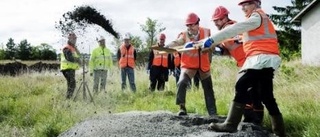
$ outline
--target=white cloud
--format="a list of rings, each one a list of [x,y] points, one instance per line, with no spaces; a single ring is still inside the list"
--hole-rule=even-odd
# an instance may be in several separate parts
[[[213,33],[216,29],[210,20],[214,8],[220,5],[224,6],[230,10],[230,18],[239,21],[245,20],[240,6],[239,8],[236,1],[222,0],[190,0],[186,1],[180,0],[135,0],[137,1],[129,0],[54,0],[1,0],[0,17],[1,17],[0,28],[0,43],[6,44],[6,43],[11,36],[15,41],[17,43],[26,38],[32,45],[38,45],[41,43],[47,43],[54,46],[54,48],[59,49],[65,42],[59,31],[55,29],[55,22],[59,21],[62,16],[62,14],[73,10],[75,6],[88,5],[95,7],[100,12],[108,19],[111,19],[115,29],[122,34],[126,32],[130,32],[134,35],[145,37],[144,33],[141,32],[139,23],[143,25],[147,17],[158,20],[159,23],[162,23],[162,26],[167,28],[164,33],[167,35],[167,42],[173,40],[179,32],[185,30],[184,21],[185,16],[190,12],[195,12],[201,17],[200,25],[206,27],[211,28]],[[274,13],[272,6],[276,4],[279,6],[291,5],[291,0],[264,0],[262,3],[262,8],[268,13]],[[111,38],[110,34],[102,31],[97,34],[88,35],[79,37],[79,45],[89,45],[91,49],[96,46],[95,37],[100,34],[105,35]],[[83,51],[88,51],[89,46],[84,46]]]

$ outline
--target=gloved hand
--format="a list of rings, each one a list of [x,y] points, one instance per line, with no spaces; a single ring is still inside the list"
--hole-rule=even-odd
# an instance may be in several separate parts
[[[205,48],[207,48],[211,47],[211,46],[214,42],[209,36],[204,42],[202,47]]]
[[[93,76],[93,73],[90,73],[90,76]]]
[[[194,42],[187,42],[184,46],[184,48],[189,48],[193,47]]]
[[[219,46],[216,46],[214,52],[215,54],[219,55],[223,55],[224,49]]]
[[[147,74],[150,74],[150,69],[147,69]]]
[[[170,70],[169,69],[169,75],[168,73],[169,77],[173,72]]]

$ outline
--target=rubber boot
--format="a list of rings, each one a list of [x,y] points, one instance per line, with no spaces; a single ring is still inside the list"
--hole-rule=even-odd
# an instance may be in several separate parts
[[[224,123],[211,123],[209,126],[209,130],[213,130],[219,132],[233,132],[237,131],[238,124],[240,123],[244,110],[245,104],[241,104],[236,102],[233,102],[231,105],[227,118]]]
[[[180,109],[178,113],[178,116],[183,116],[187,115],[187,111],[185,105],[183,104],[178,105],[180,106]]]
[[[250,104],[246,104],[244,111],[244,116],[243,114],[244,118],[243,122],[253,123],[255,118],[255,114],[254,114],[252,105]]]
[[[280,115],[276,115],[274,116],[270,115],[272,127],[272,129],[274,133],[275,134],[280,137],[284,137],[286,136],[285,131],[284,123],[283,118],[281,113]]]
[[[256,119],[254,120],[254,124],[261,126],[262,126],[264,114],[264,110],[253,110],[256,116]]]
[[[205,102],[206,106],[209,116],[216,116],[217,114],[216,104],[213,88],[211,76],[201,81],[201,84],[203,88],[204,92]]]

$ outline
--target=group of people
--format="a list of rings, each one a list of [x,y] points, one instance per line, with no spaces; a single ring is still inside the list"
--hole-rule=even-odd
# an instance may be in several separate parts
[[[175,40],[166,45],[165,42],[166,37],[165,34],[159,34],[157,46],[165,48],[170,48],[183,45],[186,48],[191,48],[195,49],[184,52],[176,52],[172,54],[164,53],[159,54],[159,51],[154,49],[150,51],[147,69],[150,76],[150,90],[163,90],[168,79],[169,72],[173,72],[176,77],[177,87],[176,105],[178,105],[180,110],[177,114],[181,116],[187,115],[186,98],[186,92],[191,83],[192,78],[197,77],[201,82],[202,88],[204,92],[206,107],[209,115],[215,117],[217,114],[216,102],[210,70],[212,53],[217,51],[222,55],[228,55],[234,58],[239,69],[237,79],[235,86],[235,96],[231,104],[226,120],[222,123],[211,123],[208,129],[221,132],[235,132],[244,114],[244,122],[252,122],[256,124],[261,125],[263,118],[265,106],[269,113],[273,130],[276,135],[281,137],[285,136],[284,121],[273,94],[273,82],[274,72],[279,68],[281,61],[279,54],[278,42],[275,29],[271,21],[267,15],[261,8],[261,0],[242,0],[237,4],[241,6],[246,18],[244,22],[237,22],[228,18],[229,12],[224,6],[218,6],[214,11],[211,19],[219,31],[212,36],[209,29],[200,26],[200,19],[196,13],[189,13],[185,20],[186,30],[181,32]],[[63,52],[61,60],[61,69],[67,80],[68,87],[67,94],[67,98],[71,98],[75,85],[74,74],[74,70],[79,68],[79,51],[74,47],[76,36],[70,33],[67,46],[63,47]],[[136,57],[136,52],[133,45],[129,42],[131,37],[127,34],[124,38],[124,42],[120,47],[117,53],[120,69],[121,67],[122,89],[126,88],[126,80],[127,74],[130,84],[131,90],[135,92],[136,88],[134,80],[134,69]],[[105,84],[106,80],[104,74],[112,64],[112,61],[106,61],[111,56],[110,51],[105,48],[104,39],[99,40],[100,47],[94,50],[90,58],[90,72],[93,72],[94,78],[94,91],[98,91],[97,78],[102,77],[101,90],[105,90]],[[201,48],[192,48],[200,44]]]

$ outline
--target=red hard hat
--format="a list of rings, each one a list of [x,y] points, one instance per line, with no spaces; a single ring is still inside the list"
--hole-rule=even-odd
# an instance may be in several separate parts
[[[256,1],[261,3],[261,0],[240,0],[239,4],[237,5],[242,5],[244,3],[249,2]]]
[[[186,25],[190,24],[194,24],[198,22],[200,20],[198,16],[194,13],[189,13],[185,21],[185,22]]]
[[[223,18],[224,16],[229,14],[229,12],[226,8],[222,6],[218,6],[215,10],[212,16],[212,20],[215,20]]]
[[[159,35],[159,40],[165,40],[166,39],[166,35],[162,33]]]

